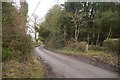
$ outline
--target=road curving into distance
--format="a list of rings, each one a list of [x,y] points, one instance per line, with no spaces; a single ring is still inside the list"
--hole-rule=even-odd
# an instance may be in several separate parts
[[[114,72],[112,72],[108,70],[102,68],[89,64],[83,62],[78,60],[66,55],[58,54],[54,52],[47,50],[41,46],[39,48],[38,46],[35,50],[35,55],[36,53],[37,57],[43,58],[41,59],[43,60],[52,67],[52,70],[55,74],[56,72],[57,78],[63,78],[61,77],[68,78],[118,78],[118,74]]]

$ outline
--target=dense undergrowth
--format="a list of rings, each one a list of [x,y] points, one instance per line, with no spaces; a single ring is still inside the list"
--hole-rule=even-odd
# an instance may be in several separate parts
[[[5,78],[40,78],[44,77],[44,71],[43,67],[41,63],[36,62],[35,58],[33,58],[34,56],[34,42],[32,40],[31,36],[27,34],[27,25],[26,27],[27,20],[28,4],[25,2],[21,2],[20,6],[21,5],[23,5],[19,10],[19,11],[15,8],[17,7],[12,4],[14,3],[7,2],[3,2],[2,5],[2,71],[2,77]]]

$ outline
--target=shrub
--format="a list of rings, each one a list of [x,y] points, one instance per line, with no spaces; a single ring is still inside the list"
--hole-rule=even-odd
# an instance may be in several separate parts
[[[65,45],[64,40],[63,34],[62,36],[60,33],[56,33],[51,35],[46,39],[45,44],[45,46],[51,48],[55,48],[55,49],[64,47],[65,46],[64,43]]]
[[[2,61],[4,61],[8,59],[11,59],[13,57],[13,53],[11,52],[9,48],[5,47],[3,47],[2,50]]]
[[[84,52],[88,52],[88,46],[87,42],[80,42],[76,44],[77,46],[76,50],[77,48],[78,52],[79,50]]]
[[[12,51],[16,57],[17,58],[21,58],[19,59],[23,61],[27,60],[27,56],[30,55],[31,51],[33,50],[33,46],[31,45],[33,45],[31,40],[29,36],[27,35],[19,34],[14,38],[16,39],[12,40],[9,46]]]
[[[87,52],[88,50],[88,46],[87,42],[76,42],[78,43],[73,42],[69,42],[69,44],[66,44],[68,45],[64,47],[67,48],[71,49],[75,51],[80,51]]]
[[[68,49],[75,50],[76,47],[75,42],[72,41],[68,41],[67,45],[63,48]]]
[[[119,39],[107,39],[105,40],[104,40],[103,44],[105,48],[105,51],[115,53],[119,53],[119,45],[118,47],[119,43]]]

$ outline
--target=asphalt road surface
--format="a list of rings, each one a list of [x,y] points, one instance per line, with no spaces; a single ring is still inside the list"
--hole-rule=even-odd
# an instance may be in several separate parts
[[[88,64],[73,58],[69,56],[60,54],[53,52],[50,51],[45,49],[46,48],[41,47],[37,47],[35,50],[37,57],[40,57],[47,63],[52,67],[52,71],[56,73],[57,76],[58,74],[58,78],[62,77],[69,78],[118,78],[118,74],[117,73],[106,70],[90,64]]]

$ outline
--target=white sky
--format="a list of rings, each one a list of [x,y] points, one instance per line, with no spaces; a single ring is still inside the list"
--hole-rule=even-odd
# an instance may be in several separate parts
[[[28,4],[28,16],[31,17],[32,17],[33,12],[34,12],[34,14],[38,16],[40,20],[43,20],[47,12],[56,4],[64,4],[64,0],[34,0],[35,1],[31,0],[26,0]],[[28,33],[32,35],[32,37],[34,37],[34,33],[29,32],[32,31],[28,29]],[[38,5],[39,1],[40,1],[40,3],[37,9],[36,10],[35,9],[37,5]],[[35,12],[34,11],[35,10]]]
[[[26,0],[28,4],[28,15],[31,16],[39,2],[40,1],[40,3],[36,11],[35,10],[35,14],[39,16],[40,18],[44,18],[49,9],[52,8],[56,3],[57,5],[57,1],[59,4],[63,4],[64,2],[64,0],[34,0],[35,1],[31,0]]]

